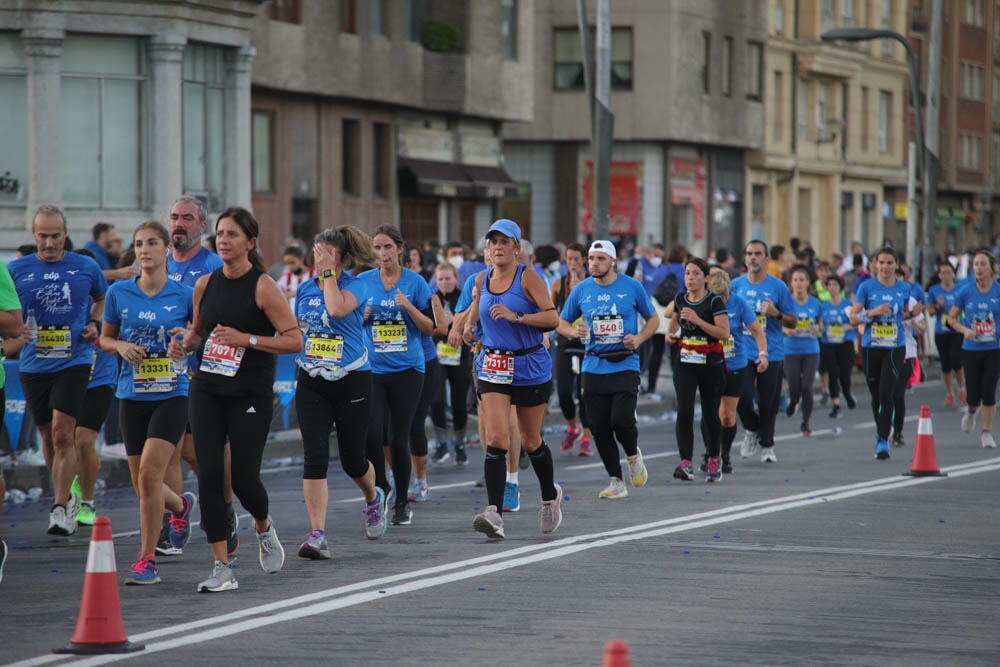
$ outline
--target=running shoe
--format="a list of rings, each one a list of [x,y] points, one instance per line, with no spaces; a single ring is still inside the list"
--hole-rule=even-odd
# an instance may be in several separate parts
[[[881,438],[878,438],[875,445],[875,458],[879,460],[887,460],[890,458],[889,445],[887,441]]]
[[[393,512],[392,520],[391,521],[392,525],[406,526],[411,525],[413,514],[412,510],[408,504],[401,507],[396,507]]]
[[[262,533],[255,530],[259,544],[259,560],[262,568],[266,573],[271,574],[276,573],[281,570],[284,562],[285,552],[276,533],[272,518],[268,516],[269,527],[266,531]]]
[[[366,506],[364,511],[366,519],[365,524],[365,531],[366,537],[370,540],[376,540],[384,536],[388,525],[388,514],[387,497],[383,489],[376,487],[376,499],[370,503],[366,502]]]
[[[567,427],[565,437],[561,444],[561,451],[570,451],[576,447],[583,437],[582,427],[579,426],[575,427]]]
[[[764,463],[774,463],[778,460],[774,451],[774,447],[773,446],[769,447],[762,447],[760,460]]]
[[[800,427],[800,431],[801,435],[806,437],[811,434],[811,430],[808,421],[802,420]]]
[[[611,476],[609,485],[598,494],[599,498],[613,499],[624,498],[630,494],[623,480]]]
[[[75,533],[78,527],[76,520],[69,516],[65,507],[61,505],[56,505],[51,509],[47,534],[62,536],[69,536]]]
[[[70,491],[71,493],[76,495],[82,499],[82,486],[78,475],[76,475],[73,480]]]
[[[128,460],[128,454],[124,443],[116,443],[114,444],[105,444],[100,452],[100,456],[103,458],[119,460]]]
[[[0,538],[0,582],[2,582],[3,574],[3,567],[7,558],[8,553],[8,549],[6,543]]]
[[[674,478],[684,481],[693,481],[695,478],[694,472],[690,461],[685,459],[681,461],[680,465],[676,467],[673,473]]]
[[[170,526],[170,542],[175,547],[181,549],[186,545],[190,537],[190,525],[189,520],[190,514],[197,502],[197,497],[192,492],[186,492],[180,495],[182,502],[182,511],[179,513],[172,513],[169,520]]]
[[[520,508],[520,498],[519,485],[518,483],[506,482],[504,491],[503,508],[503,512],[518,512]]]
[[[172,545],[170,541],[170,522],[169,524],[170,513],[165,513],[163,516],[160,535],[158,539],[155,551],[156,555],[161,556],[182,555],[183,549],[177,548]]]
[[[723,456],[721,470],[723,474],[733,474],[733,469],[730,458],[729,456]]]
[[[719,482],[722,478],[721,465],[720,457],[709,457],[707,467],[708,469],[705,481],[709,483]]]
[[[997,448],[997,445],[991,433],[992,432],[984,431],[981,434],[981,444],[982,448]]]
[[[950,407],[954,405],[954,396],[952,393],[948,393],[945,398],[944,405],[948,407]]]
[[[797,401],[789,401],[785,411],[787,417],[792,417],[796,414],[798,407]]]
[[[441,464],[445,462],[450,458],[450,454],[447,441],[441,441],[437,446],[431,458],[432,462],[437,464]]]
[[[892,447],[904,447],[905,443],[903,434],[900,432],[896,432],[891,435],[890,443]]]
[[[961,428],[963,432],[970,433],[975,426],[976,420],[976,413],[969,410],[966,406],[961,419]]]
[[[857,404],[856,400],[851,392],[845,389],[843,395],[849,409],[855,409]]]
[[[741,444],[741,458],[750,458],[756,455],[759,451],[759,436],[757,432],[749,431],[745,431],[744,438]]]
[[[429,498],[429,488],[425,479],[417,478],[411,486],[410,486],[407,497],[409,502],[426,502]]]
[[[239,522],[239,518],[233,507],[232,503],[227,504],[227,511],[229,515],[230,532],[227,538],[227,556],[231,559],[235,556],[240,546],[240,540],[238,534]]]
[[[474,518],[473,526],[476,531],[484,534],[489,538],[494,539],[502,539],[505,537],[503,519],[495,505],[490,505],[481,513],[476,515]]]
[[[838,418],[840,414],[841,410],[839,405],[834,404],[830,413],[829,414],[829,418],[834,419]]]
[[[328,543],[323,530],[313,530],[307,535],[298,552],[299,557],[312,560],[330,559],[331,555]]]
[[[542,501],[539,513],[541,533],[549,534],[557,530],[560,525],[562,520],[561,503],[563,496],[563,490],[559,484],[554,484],[557,494],[555,499],[547,501]]]
[[[69,518],[75,521],[80,507],[80,497],[78,494],[71,491],[69,499],[66,506],[66,511]]]
[[[200,583],[197,588],[198,592],[220,592],[238,589],[239,586],[230,566],[219,561],[215,561],[211,575],[205,580]]]
[[[455,463],[456,467],[465,467],[468,463],[468,457],[466,452],[464,443],[457,440],[455,442]]]
[[[77,523],[84,526],[93,526],[96,519],[96,511],[93,503],[89,502],[81,501],[76,517]]]
[[[126,585],[148,585],[162,583],[158,573],[158,569],[153,554],[138,558],[136,562],[131,565],[130,572],[126,577],[124,583]]]
[[[594,455],[594,451],[592,447],[591,440],[587,437],[583,437],[580,442],[580,446],[578,456],[589,457]]]
[[[636,455],[626,457],[630,478],[630,482],[633,487],[638,488],[644,486],[648,479],[648,472],[644,463],[641,451],[637,448]]]

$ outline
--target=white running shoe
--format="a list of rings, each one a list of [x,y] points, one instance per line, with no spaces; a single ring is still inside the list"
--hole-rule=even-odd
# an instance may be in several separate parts
[[[644,463],[641,451],[637,447],[637,454],[633,456],[627,456],[626,459],[632,486],[637,488],[645,485],[648,479],[648,472]]]
[[[961,430],[966,433],[971,433],[971,432],[975,426],[976,420],[976,413],[970,411],[966,406],[961,419]]]
[[[105,444],[100,453],[101,458],[119,460],[127,460],[128,457],[124,442],[114,444]]]
[[[73,534],[77,531],[78,525],[75,519],[69,515],[65,507],[57,505],[51,509],[48,530],[48,535],[69,536]]]
[[[277,573],[283,566],[285,553],[278,537],[271,517],[269,515],[269,528],[263,533],[258,532],[256,533],[259,544],[259,559],[262,569],[269,574]]]
[[[609,485],[606,488],[599,492],[599,498],[606,499],[614,499],[627,497],[629,494],[628,490],[623,480],[611,476]]]
[[[38,449],[29,449],[23,452],[16,452],[16,461],[18,465],[41,467],[45,467],[46,465],[43,453]]]
[[[745,431],[743,440],[741,444],[741,448],[740,452],[742,458],[750,458],[756,455],[759,451],[759,436],[757,432]]]
[[[760,458],[761,462],[766,463],[774,463],[778,461],[773,447],[767,447],[761,448],[761,454]]]
[[[983,431],[981,435],[981,444],[982,448],[997,448],[997,445],[993,437],[991,432]]]

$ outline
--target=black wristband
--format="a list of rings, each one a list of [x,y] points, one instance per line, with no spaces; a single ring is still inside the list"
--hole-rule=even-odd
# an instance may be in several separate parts
[[[102,325],[100,321],[95,319],[91,319],[88,323],[94,323],[98,330],[100,330],[102,326]]]

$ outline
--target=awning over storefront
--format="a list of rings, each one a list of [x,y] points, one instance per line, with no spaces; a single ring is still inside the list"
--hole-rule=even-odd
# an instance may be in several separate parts
[[[460,198],[469,198],[473,196],[474,188],[473,182],[467,176],[462,166],[454,163],[406,158],[397,158],[401,194],[412,194],[437,197]]]
[[[498,199],[516,197],[518,190],[517,184],[502,167],[494,167],[463,165],[464,172],[473,183],[476,198]]]

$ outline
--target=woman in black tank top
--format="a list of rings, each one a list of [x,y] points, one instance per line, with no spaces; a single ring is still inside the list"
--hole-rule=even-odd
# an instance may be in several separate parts
[[[199,468],[202,520],[216,564],[210,577],[199,585],[199,591],[223,591],[239,587],[229,565],[227,538],[230,531],[223,486],[227,477],[224,461],[226,441],[230,442],[232,490],[253,518],[260,547],[260,563],[267,573],[279,571],[285,557],[268,512],[268,496],[260,478],[260,464],[272,417],[275,354],[298,353],[302,348],[302,336],[287,300],[264,270],[257,251],[258,223],[248,210],[236,207],[223,211],[216,223],[217,248],[225,266],[197,281],[193,293],[194,320],[190,329],[184,332],[183,347],[187,350],[198,349],[199,367],[191,384],[189,414]]]

